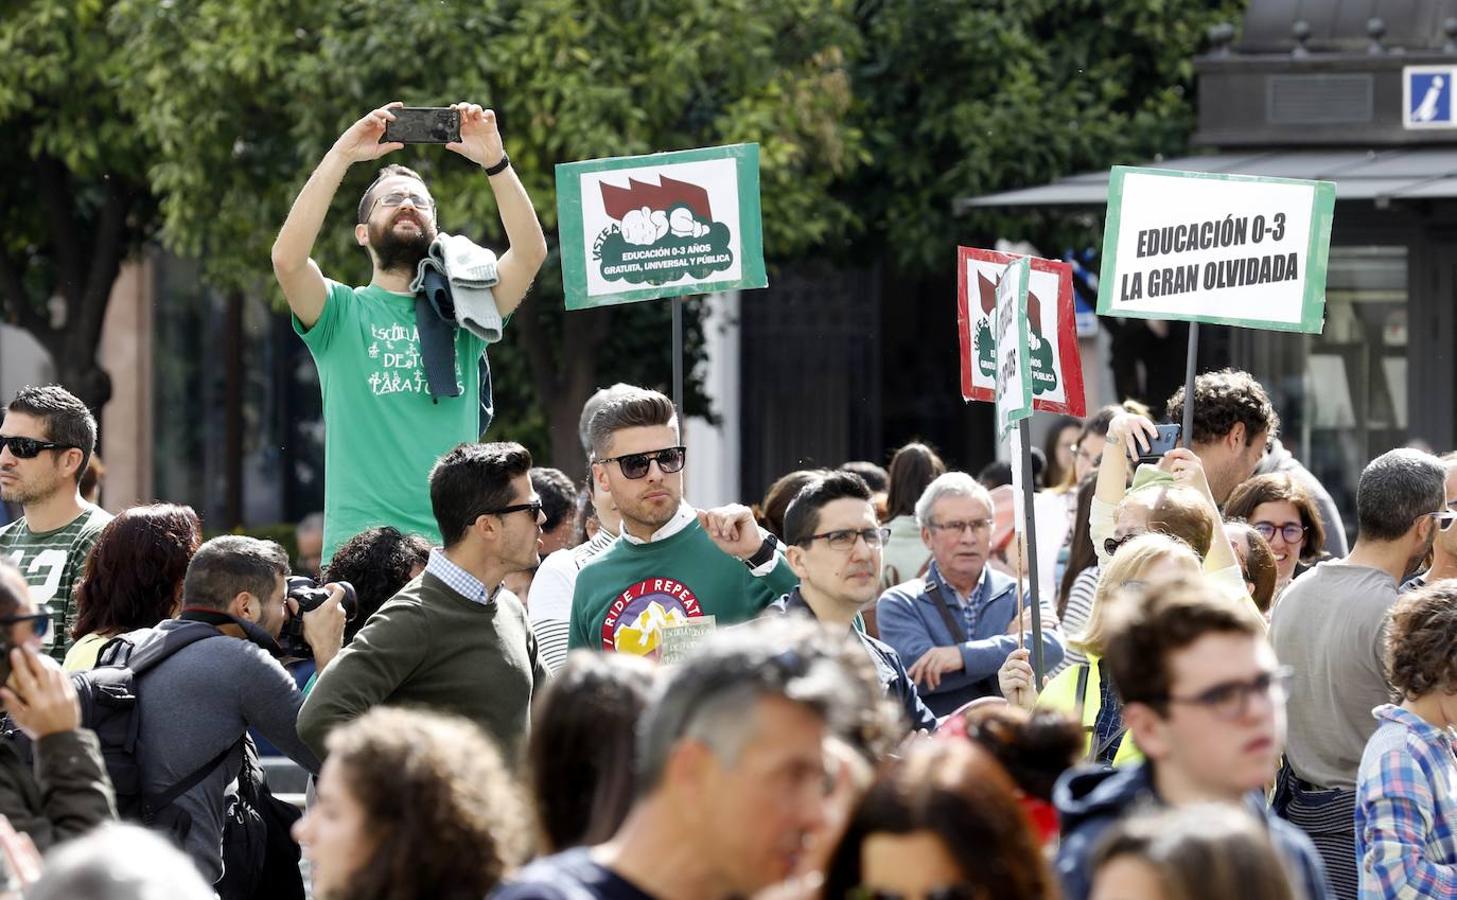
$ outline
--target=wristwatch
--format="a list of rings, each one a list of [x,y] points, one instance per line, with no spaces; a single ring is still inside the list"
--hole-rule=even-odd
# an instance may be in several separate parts
[[[779,545],[778,539],[772,534],[766,533],[764,540],[759,549],[751,556],[742,560],[748,568],[753,570],[771,561],[776,555]]]
[[[503,152],[501,159],[494,165],[485,168],[485,173],[488,177],[498,175],[511,165],[509,155]]]

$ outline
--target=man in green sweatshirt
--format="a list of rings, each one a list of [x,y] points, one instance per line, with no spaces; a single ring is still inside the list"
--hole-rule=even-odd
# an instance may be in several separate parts
[[[385,603],[320,676],[298,716],[298,735],[323,759],[328,732],[377,705],[408,705],[457,714],[476,722],[499,743],[506,760],[514,762],[528,727],[531,701],[548,677],[521,602],[499,588],[506,574],[538,566],[542,511],[528,476],[532,463],[530,453],[516,443],[464,443],[443,456],[430,474],[430,501],[445,545],[432,551],[424,572]]]
[[[773,536],[759,529],[749,508],[737,505],[699,513],[682,499],[686,449],[681,443],[677,412],[671,400],[657,391],[635,390],[611,398],[594,414],[589,429],[593,458],[592,473],[601,489],[609,491],[622,517],[622,535],[615,544],[580,571],[574,591],[569,646],[659,657],[670,630],[710,616],[717,627],[747,621],[798,583]]]

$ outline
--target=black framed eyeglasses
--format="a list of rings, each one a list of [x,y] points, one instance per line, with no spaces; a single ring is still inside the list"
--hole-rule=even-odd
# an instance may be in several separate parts
[[[823,540],[832,550],[847,551],[853,548],[859,539],[863,539],[870,549],[883,548],[891,533],[890,528],[872,528],[859,530],[851,529],[843,529],[809,535],[797,543],[807,545],[816,540]]]
[[[1252,522],[1252,526],[1267,542],[1272,540],[1277,533],[1281,535],[1284,542],[1292,545],[1303,541],[1307,528],[1300,524],[1291,522],[1278,526],[1268,521]]]
[[[686,462],[686,446],[677,446],[654,451],[606,458],[595,461],[601,464],[616,462],[625,477],[632,480],[641,479],[649,473],[650,465],[655,461],[663,474],[673,474],[682,470]]]
[[[1104,540],[1104,548],[1107,554],[1110,558],[1115,555],[1119,548],[1132,539],[1139,536],[1145,532],[1133,532],[1119,537],[1110,537]]]
[[[78,449],[73,445],[18,436],[6,436],[0,435],[0,448],[8,448],[15,457],[23,459],[33,459],[45,450],[55,450]]]
[[[32,614],[0,617],[0,626],[8,627],[28,621],[33,623],[33,631],[36,637],[44,637],[49,630],[51,623],[51,613],[47,610]]]
[[[1143,701],[1149,703],[1174,703],[1200,706],[1211,712],[1215,717],[1225,721],[1237,720],[1246,714],[1251,697],[1258,695],[1268,697],[1274,704],[1282,704],[1288,699],[1290,682],[1293,675],[1293,669],[1289,667],[1280,667],[1274,670],[1263,672],[1250,681],[1232,681],[1216,685],[1192,696],[1182,697],[1172,695],[1150,698]]]
[[[516,512],[525,511],[531,511],[533,519],[539,518],[543,509],[543,505],[542,500],[538,499],[533,501],[525,503],[511,505],[492,510],[485,511],[482,515],[505,515]]]

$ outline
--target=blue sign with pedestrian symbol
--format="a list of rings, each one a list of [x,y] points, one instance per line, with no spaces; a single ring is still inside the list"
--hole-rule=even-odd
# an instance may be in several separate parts
[[[1454,107],[1454,80],[1457,76],[1457,66],[1411,66],[1404,69],[1404,126],[1409,129],[1434,128],[1457,128],[1457,111]]]

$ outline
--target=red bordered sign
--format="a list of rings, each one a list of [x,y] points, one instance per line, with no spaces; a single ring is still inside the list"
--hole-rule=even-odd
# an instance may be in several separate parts
[[[1082,416],[1086,413],[1081,360],[1077,342],[1071,266],[1066,263],[1031,257],[1028,290],[1028,340],[1034,410]],[[960,342],[961,388],[965,401],[995,402],[996,359],[993,324],[997,287],[1002,270],[1022,256],[991,250],[958,246],[958,329]]]

